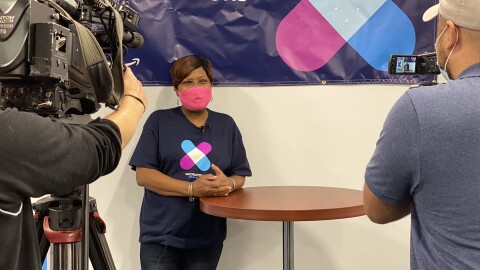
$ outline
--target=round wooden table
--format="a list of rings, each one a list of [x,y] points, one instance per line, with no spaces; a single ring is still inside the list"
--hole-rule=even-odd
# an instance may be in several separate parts
[[[243,188],[232,193],[227,197],[220,197],[200,198],[200,210],[208,214],[221,217],[249,220],[268,221],[283,221],[283,269],[288,270],[294,270],[294,238],[293,221],[308,221],[327,220],[347,218],[365,215],[363,204],[363,192],[359,190],[331,187],[305,186],[264,186],[262,187],[249,187]]]

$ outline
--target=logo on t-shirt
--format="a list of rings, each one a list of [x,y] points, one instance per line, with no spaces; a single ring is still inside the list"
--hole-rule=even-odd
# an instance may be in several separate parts
[[[212,150],[212,146],[206,142],[202,142],[196,146],[189,140],[184,140],[181,144],[181,148],[186,154],[180,161],[180,165],[182,169],[187,170],[192,169],[195,165],[202,171],[207,171],[211,167],[211,163],[206,155]]]

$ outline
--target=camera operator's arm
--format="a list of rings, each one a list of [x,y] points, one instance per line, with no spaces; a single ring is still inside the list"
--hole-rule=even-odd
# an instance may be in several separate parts
[[[130,140],[134,132],[139,119],[145,110],[147,104],[147,100],[141,82],[135,77],[130,68],[126,67],[124,74],[124,95],[116,111],[107,116],[106,118],[114,122],[119,127],[122,141],[122,149],[126,146]]]
[[[127,144],[144,109],[142,104],[134,98],[123,98],[117,111],[103,119],[96,119],[85,125],[69,125],[57,120],[38,116],[32,113],[20,112],[15,109],[7,109],[0,112],[0,161],[0,186],[2,190],[0,194],[0,206],[5,203],[14,205],[23,201],[25,197],[36,197],[50,193],[58,195],[69,193],[77,187],[93,182],[101,176],[112,172],[117,166],[120,159],[122,146]],[[135,95],[146,104],[146,99],[140,82],[135,77],[128,68],[125,77],[125,93]]]

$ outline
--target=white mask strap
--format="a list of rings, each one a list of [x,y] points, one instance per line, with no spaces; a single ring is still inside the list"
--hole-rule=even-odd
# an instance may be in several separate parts
[[[446,72],[447,65],[451,55],[452,55],[453,52],[458,42],[459,37],[458,34],[458,29],[456,29],[457,34],[456,41],[446,60],[445,65],[444,71],[445,70]]]

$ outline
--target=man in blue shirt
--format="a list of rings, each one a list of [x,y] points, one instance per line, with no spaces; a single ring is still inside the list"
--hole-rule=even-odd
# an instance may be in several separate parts
[[[480,201],[480,36],[480,0],[440,0],[439,4],[426,11],[423,20],[428,21],[438,16],[436,48],[439,66],[444,72],[447,79],[452,78],[446,84],[410,89],[398,100],[388,115],[376,147],[375,152],[368,165],[365,176],[364,199],[366,214],[373,222],[383,224],[397,220],[411,214],[411,269],[480,269],[480,216],[477,209]]]

